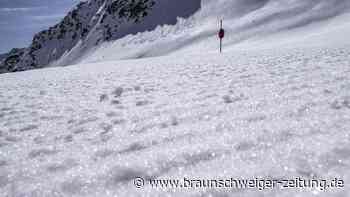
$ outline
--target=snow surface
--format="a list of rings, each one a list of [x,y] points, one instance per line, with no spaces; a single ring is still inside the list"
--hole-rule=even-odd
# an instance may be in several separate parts
[[[133,176],[184,177],[257,177],[287,178],[292,176],[327,178],[340,177],[349,180],[350,162],[350,82],[350,51],[348,47],[305,50],[266,51],[262,52],[174,58],[169,57],[90,64],[1,75],[0,96],[0,144],[0,182],[1,196],[165,196],[163,192],[147,187],[137,190],[132,184]],[[217,196],[263,196],[349,196],[349,188],[328,192],[307,189],[301,193],[296,190],[269,190],[265,191],[245,190],[220,191],[178,190],[172,195]]]
[[[215,47],[218,41],[214,38],[216,24],[214,18],[201,22],[196,19],[180,20],[176,25],[158,28],[154,31],[127,37],[92,50],[79,60],[80,64],[66,67],[52,68],[0,75],[0,196],[115,196],[119,197],[140,196],[264,196],[289,197],[330,196],[345,197],[350,196],[350,65],[350,41],[343,36],[350,32],[349,13],[343,12],[325,20],[304,24],[297,28],[281,28],[277,31],[266,31],[266,36],[256,37],[234,44],[234,37],[226,39],[230,44],[225,45],[225,53],[217,54]],[[146,184],[144,188],[138,189],[132,184],[135,176],[165,178],[252,178],[259,177],[276,179],[298,177],[324,179],[343,178],[346,187],[321,191],[317,188],[303,189],[276,189],[259,191],[255,189],[156,189]],[[156,44],[137,42],[140,38],[162,34],[166,36],[157,38]],[[252,13],[254,3],[259,1],[253,1],[242,11]],[[193,42],[173,42],[179,39],[184,39],[187,34]],[[138,57],[134,55],[153,58],[122,60]],[[270,5],[278,1],[266,1],[262,6]],[[198,39],[190,35],[208,35]],[[267,15],[273,11],[265,7]],[[325,1],[309,1],[321,3],[321,8]],[[173,43],[186,44],[180,47]],[[330,2],[347,3],[339,0]],[[213,0],[205,3],[217,2]]]

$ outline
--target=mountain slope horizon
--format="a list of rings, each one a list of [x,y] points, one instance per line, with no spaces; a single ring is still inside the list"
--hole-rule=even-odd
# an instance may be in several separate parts
[[[130,59],[149,57],[179,53],[186,53],[193,50],[201,52],[217,50],[216,36],[218,20],[223,19],[228,35],[225,39],[226,48],[232,48],[252,39],[261,38],[281,32],[287,32],[314,24],[329,20],[349,12],[350,3],[346,0],[316,0],[312,1],[290,0],[279,1],[275,0],[221,0],[217,1],[209,0],[174,1],[168,0],[143,0],[133,1],[99,0],[88,0],[80,3],[66,15],[62,21],[54,26],[35,35],[32,44],[22,52],[18,54],[16,50],[8,54],[0,65],[0,72],[13,72],[52,66],[64,66],[82,62],[93,62],[107,60]],[[308,32],[314,33],[325,26],[324,24]]]

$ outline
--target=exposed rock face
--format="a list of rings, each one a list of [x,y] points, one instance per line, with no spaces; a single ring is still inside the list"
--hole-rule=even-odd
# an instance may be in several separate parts
[[[0,60],[0,73],[9,72],[13,72],[17,71],[16,69],[16,65],[22,60],[20,59],[24,57],[23,56],[26,50],[26,48],[22,48],[18,49],[19,48],[15,48],[10,51],[10,52],[6,54],[2,54]]]
[[[156,3],[156,0],[91,0],[80,2],[76,7],[67,14],[61,22],[52,27],[47,30],[41,31],[34,36],[32,42],[28,48],[20,49],[14,49],[4,56],[0,62],[0,73],[21,71],[45,67],[52,62],[58,59],[63,55],[74,47],[80,42],[92,42],[96,45],[102,42],[111,40],[117,38],[114,36],[120,25],[124,23],[139,23],[142,19],[148,15]]]
[[[8,56],[8,53],[4,53],[6,54],[0,54],[0,62]]]

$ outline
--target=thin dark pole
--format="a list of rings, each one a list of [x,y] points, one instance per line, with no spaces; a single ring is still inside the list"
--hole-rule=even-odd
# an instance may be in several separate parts
[[[222,38],[220,38],[220,53],[222,53]],[[220,31],[222,28],[222,20],[220,20]]]
[[[222,53],[222,39],[220,37],[220,53]]]

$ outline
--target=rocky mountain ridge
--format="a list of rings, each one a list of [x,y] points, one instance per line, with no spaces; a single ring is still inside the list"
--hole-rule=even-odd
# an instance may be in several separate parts
[[[51,62],[56,60],[69,51],[78,43],[87,40],[90,34],[94,34],[93,39],[95,46],[102,42],[112,40],[120,25],[127,22],[136,24],[143,20],[149,13],[156,4],[156,0],[90,0],[88,1],[82,1],[63,18],[62,21],[46,30],[41,31],[34,36],[32,42],[29,47],[21,49],[12,49],[9,53],[5,54],[0,63],[0,73],[21,71],[45,67]]]

